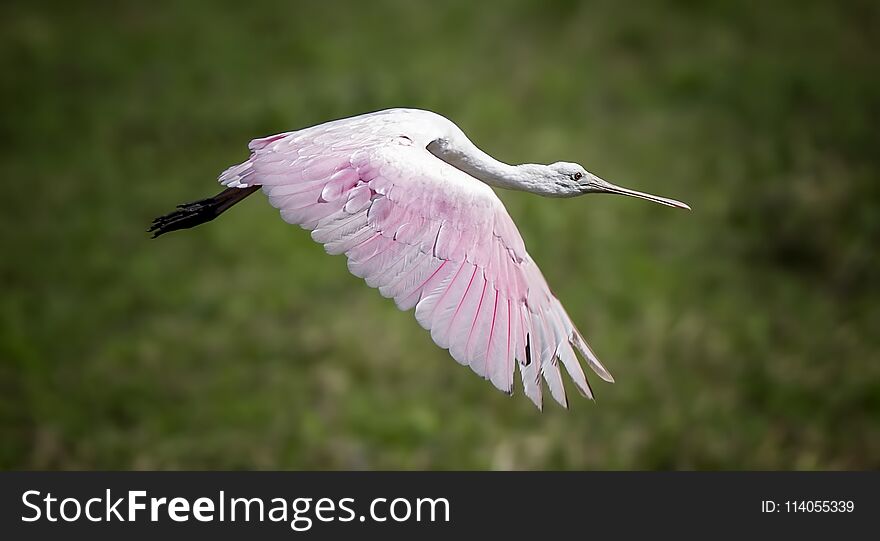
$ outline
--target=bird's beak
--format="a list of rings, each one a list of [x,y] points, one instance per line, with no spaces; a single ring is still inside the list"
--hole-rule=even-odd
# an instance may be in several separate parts
[[[594,181],[591,187],[591,191],[598,193],[608,193],[635,197],[661,204],[681,209],[692,210],[688,205],[679,201],[650,194],[617,186],[598,177],[594,177]]]

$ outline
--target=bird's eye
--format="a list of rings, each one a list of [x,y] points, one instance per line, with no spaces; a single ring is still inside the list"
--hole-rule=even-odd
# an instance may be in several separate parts
[[[583,175],[581,172],[577,172],[573,174],[570,177],[572,180],[577,181],[581,179]]]

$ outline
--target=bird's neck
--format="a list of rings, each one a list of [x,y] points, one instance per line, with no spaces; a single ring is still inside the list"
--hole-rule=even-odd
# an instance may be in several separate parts
[[[436,140],[429,144],[427,148],[434,155],[458,169],[491,186],[508,189],[526,191],[543,195],[557,195],[548,191],[546,186],[539,181],[540,176],[536,170],[547,166],[535,164],[511,165],[495,159],[481,150],[462,134],[461,136],[444,137]]]

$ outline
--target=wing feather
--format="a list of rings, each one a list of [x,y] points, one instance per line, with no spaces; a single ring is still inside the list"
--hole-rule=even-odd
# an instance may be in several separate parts
[[[487,377],[500,391],[511,392],[509,374],[512,367],[510,363],[511,355],[510,314],[509,310],[510,300],[498,294],[496,289],[495,294],[495,304],[488,342],[486,349],[486,357]]]
[[[523,303],[519,305],[520,319],[520,343],[521,351],[518,355],[520,372],[525,394],[539,409],[542,408],[542,389],[540,383],[540,359],[536,359],[533,353],[534,349],[531,342],[532,337],[530,333],[530,321],[528,307]]]
[[[537,318],[537,322],[542,329],[542,342],[545,347],[543,354],[544,361],[542,365],[542,374],[550,389],[552,397],[561,405],[567,408],[567,399],[558,363],[557,354],[560,342],[557,337],[551,321],[549,321],[545,313]]]
[[[449,330],[449,352],[460,364],[468,364],[468,360],[465,354],[468,340],[486,285],[485,277],[480,267],[475,267],[475,271],[461,300],[452,317]]]
[[[465,355],[472,370],[485,379],[490,379],[491,375],[488,369],[487,356],[491,343],[493,327],[497,309],[497,291],[487,283],[484,287],[483,293],[469,337]]]
[[[389,285],[399,278],[402,274],[408,270],[415,260],[420,258],[420,253],[417,246],[412,246],[399,243],[400,250],[398,257],[379,272],[372,276],[368,284],[372,287],[381,287]]]

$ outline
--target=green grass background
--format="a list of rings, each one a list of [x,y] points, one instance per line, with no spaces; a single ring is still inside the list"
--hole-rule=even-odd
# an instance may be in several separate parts
[[[880,67],[876,37],[880,14],[877,2],[607,2],[588,2],[124,2],[4,2],[0,10],[0,249],[0,468],[580,469],[868,469],[880,467]],[[520,392],[509,398],[450,359],[412,319],[347,272],[343,257],[330,257],[301,230],[283,223],[261,196],[252,198],[208,226],[151,241],[144,231],[151,219],[180,203],[216,193],[216,173],[246,157],[249,139],[394,105],[433,109],[455,120],[484,149],[507,162],[577,161],[612,182],[688,201],[691,214],[611,195],[557,201],[509,191],[500,194],[557,295],[618,381],[612,386],[596,381],[597,403],[574,399],[568,412],[550,403],[540,415]]]

